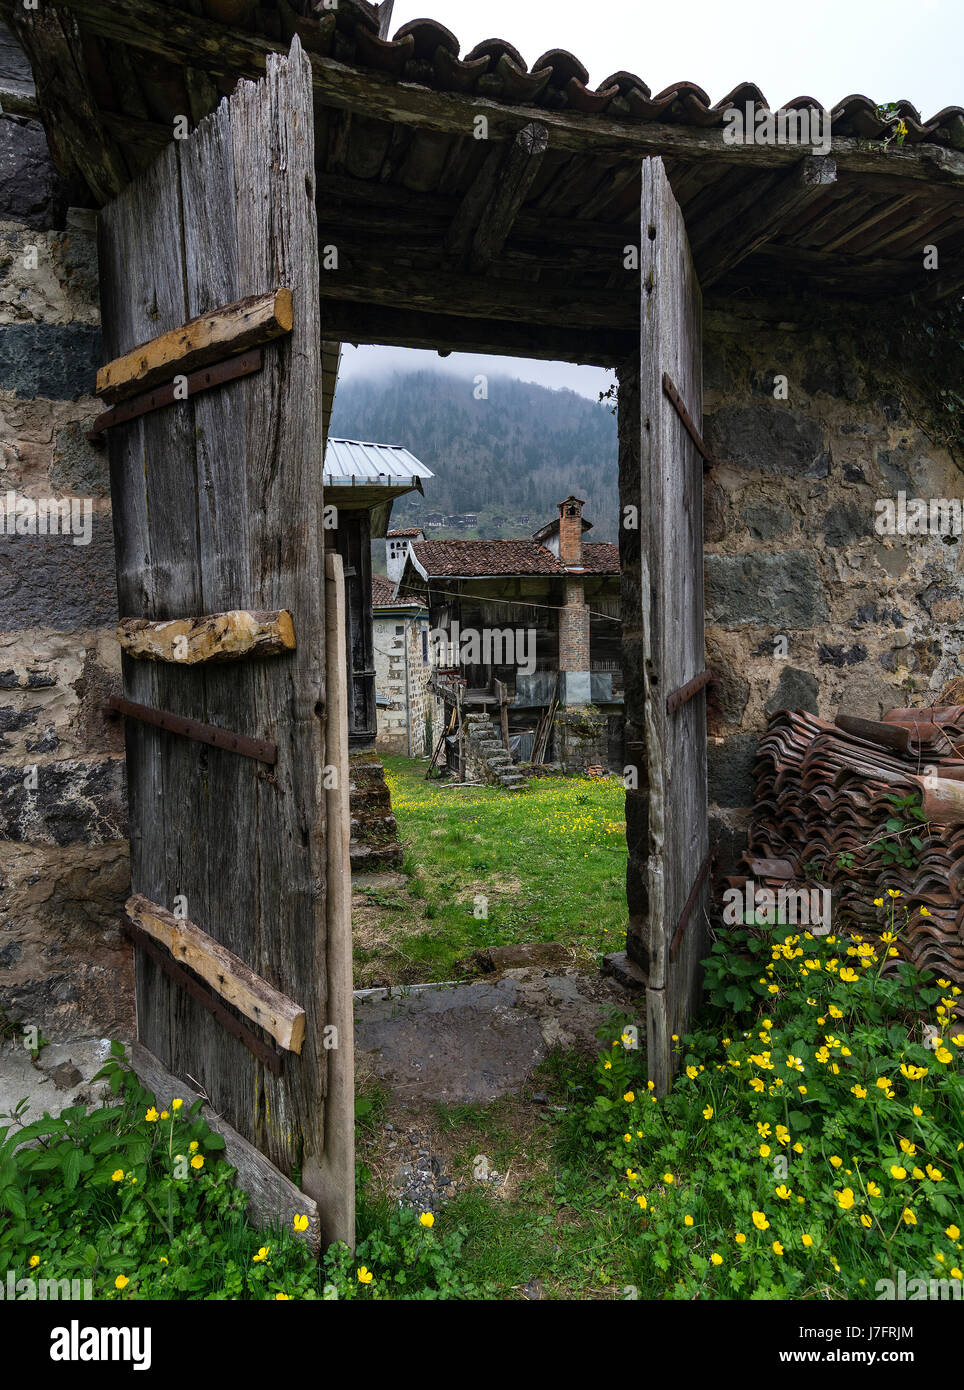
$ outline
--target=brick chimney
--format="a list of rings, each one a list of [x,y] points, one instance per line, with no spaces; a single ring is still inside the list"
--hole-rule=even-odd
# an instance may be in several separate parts
[[[574,496],[570,496],[557,506],[560,514],[559,533],[559,560],[566,567],[581,567],[583,563],[582,552],[582,536],[583,532],[582,511],[585,501]]]

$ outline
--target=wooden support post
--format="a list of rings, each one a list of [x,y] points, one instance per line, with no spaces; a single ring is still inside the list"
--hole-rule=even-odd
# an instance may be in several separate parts
[[[294,1216],[308,1216],[308,1226],[303,1236],[313,1253],[320,1254],[322,1238],[317,1202],[300,1190],[265,1157],[207,1104],[202,1111],[202,1117],[212,1131],[225,1140],[224,1158],[237,1170],[237,1182],[249,1197],[247,1212],[249,1220],[258,1230],[277,1222],[292,1231]],[[130,1044],[130,1065],[143,1086],[153,1095],[159,1109],[170,1109],[172,1099],[181,1098],[189,1108],[198,1100],[207,1100],[188,1084],[171,1074],[148,1049],[137,1041]]]
[[[323,1234],[328,1242],[341,1241],[353,1247],[355,1239],[354,1136],[354,1022],[350,844],[350,780],[348,734],[348,662],[346,646],[346,600],[342,557],[332,550],[325,554],[325,662],[327,701],[325,724],[325,762],[335,773],[326,792],[327,858],[326,938],[328,991],[326,1023],[335,1044],[327,1049],[328,1071],[325,1101],[325,1148],[319,1159],[312,1157],[305,1166],[304,1181],[318,1196],[325,1217]]]
[[[116,635],[120,646],[130,657],[185,665],[278,655],[295,649],[296,645],[292,617],[288,610],[263,611],[233,610],[226,612],[157,622],[145,619],[125,618],[117,626]]]
[[[495,680],[495,689],[499,699],[499,706],[501,733],[504,750],[509,751],[508,710],[508,697],[506,684],[499,680]]]
[[[186,375],[211,363],[291,332],[293,324],[292,295],[290,289],[279,288],[265,294],[248,297],[192,320],[138,346],[97,370],[96,393],[111,405],[178,375]]]
[[[166,947],[174,959],[192,970],[225,1000],[270,1034],[283,1049],[300,1054],[305,1036],[305,1010],[258,976],[239,958],[189,920],[180,918],[136,893],[127,900],[126,910],[131,920],[142,931]]]

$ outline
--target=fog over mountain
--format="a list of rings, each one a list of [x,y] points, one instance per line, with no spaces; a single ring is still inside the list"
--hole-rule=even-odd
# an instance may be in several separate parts
[[[479,513],[479,532],[486,535],[517,535],[529,532],[556,514],[556,504],[572,492],[586,500],[585,516],[594,523],[592,540],[616,539],[618,484],[616,421],[609,408],[567,389],[554,390],[508,377],[489,377],[486,398],[477,399],[474,378],[459,379],[439,372],[416,371],[371,378],[353,377],[338,384],[330,432],[333,436],[404,445],[432,470],[436,478],[426,483],[424,499],[415,492],[394,505],[392,525],[416,524],[428,513]],[[514,519],[527,514],[530,524],[517,526],[491,524],[497,514]],[[455,528],[434,529],[434,535],[467,534]]]

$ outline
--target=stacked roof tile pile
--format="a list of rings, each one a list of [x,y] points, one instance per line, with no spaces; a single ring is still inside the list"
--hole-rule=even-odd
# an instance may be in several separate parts
[[[893,709],[879,723],[841,714],[834,725],[801,710],[775,713],[760,744],[756,767],[756,796],[745,866],[757,883],[832,888],[833,927],[879,935],[888,923],[891,901],[885,890],[897,890],[898,949],[903,957],[964,984],[964,706],[937,706],[924,709]],[[912,827],[906,812],[895,811],[893,798],[917,795],[927,822]],[[909,867],[884,848],[907,847]],[[908,829],[887,828],[895,816],[908,824]],[[920,847],[910,846],[911,835],[920,840]],[[883,896],[883,909],[873,903]]]

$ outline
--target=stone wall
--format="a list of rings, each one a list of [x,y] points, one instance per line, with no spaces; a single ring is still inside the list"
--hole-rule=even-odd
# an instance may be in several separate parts
[[[590,707],[572,709],[562,709],[554,716],[552,737],[553,757],[568,773],[584,772],[591,766],[609,767],[609,719],[606,714]]]
[[[707,663],[719,678],[708,698],[710,834],[721,839],[721,869],[732,864],[742,845],[752,794],[751,768],[758,738],[772,710],[802,707],[832,720],[840,708],[873,719],[892,705],[929,704],[958,672],[964,633],[964,563],[961,537],[877,535],[875,503],[904,491],[910,499],[964,497],[964,475],[947,453],[935,447],[900,399],[899,364],[865,363],[860,348],[833,325],[833,306],[811,302],[792,309],[728,304],[704,309],[704,433],[721,465],[707,476],[704,503]]]
[[[79,516],[89,502],[89,544],[79,534],[0,534],[0,1013],[61,1039],[93,1030],[128,1035],[134,1025],[130,953],[119,933],[120,914],[128,889],[127,834],[122,728],[104,721],[99,705],[119,681],[119,652],[111,634],[117,618],[107,456],[86,442],[85,426],[99,409],[90,394],[100,356],[97,268],[93,213],[73,205],[82,197],[53,170],[40,124],[8,113],[0,118],[0,499],[7,515],[11,493],[26,518],[23,499],[80,499]]]
[[[428,614],[380,613],[376,611],[374,619],[374,646],[377,696],[388,698],[388,705],[377,705],[377,728],[376,747],[382,752],[403,755],[421,756],[430,752],[441,729],[444,713],[442,705],[430,692],[428,685],[431,668],[431,644],[428,650],[429,661],[423,659],[422,632],[428,630]],[[406,644],[408,651],[408,688],[406,692]]]

